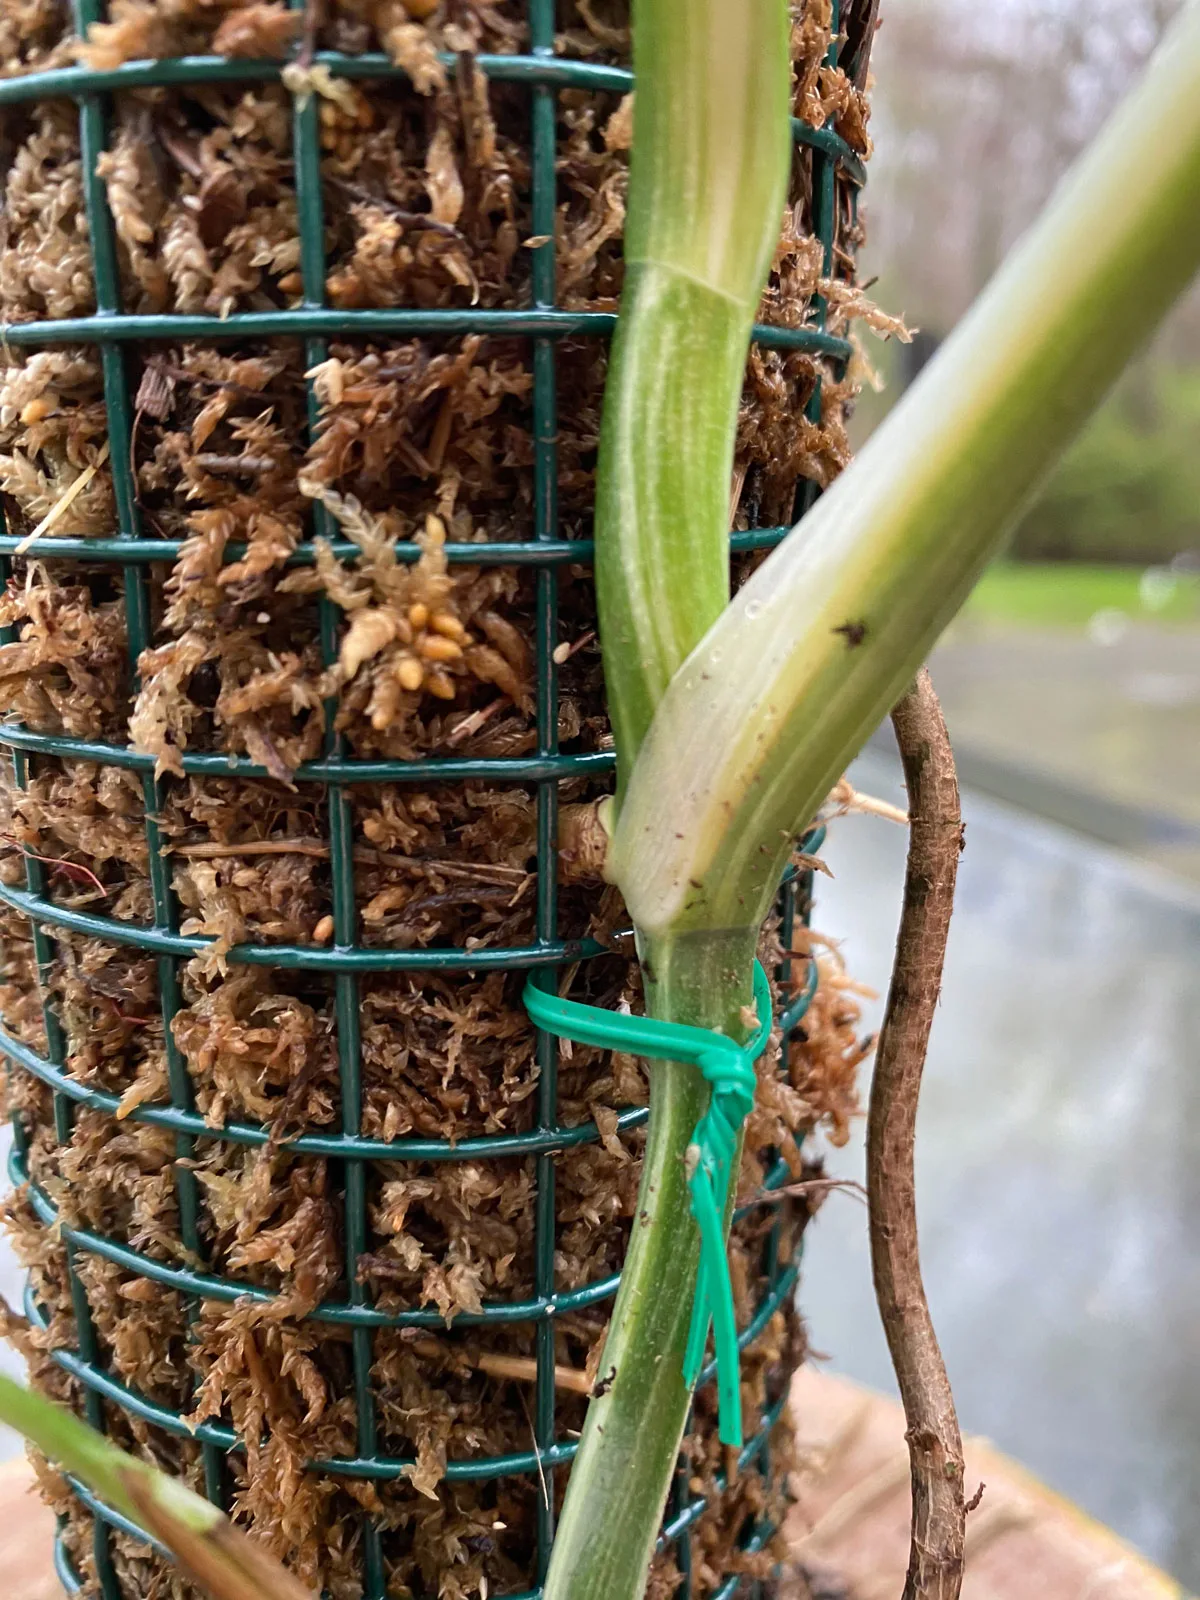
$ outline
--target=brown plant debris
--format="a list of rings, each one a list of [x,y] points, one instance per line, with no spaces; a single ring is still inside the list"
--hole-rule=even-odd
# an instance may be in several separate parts
[[[117,1118],[82,1106],[60,1146],[49,1089],[16,1071],[9,1100],[28,1137],[29,1174],[70,1224],[110,1236],[166,1266],[202,1266],[276,1298],[195,1302],[85,1251],[76,1256],[105,1370],[162,1406],[235,1429],[247,1446],[226,1468],[234,1518],[329,1600],[361,1600],[364,1514],[378,1526],[390,1600],[471,1600],[536,1583],[537,1474],[479,1483],[446,1479],[446,1462],[529,1450],[530,1326],[463,1323],[484,1304],[534,1296],[534,1159],[368,1162],[366,1248],[348,1264],[342,1165],[288,1147],[297,1132],[338,1134],[343,1117],[336,982],[330,975],[230,960],[238,944],[335,945],[329,796],[302,771],[336,734],[348,759],[501,758],[536,753],[537,586],[530,568],[448,561],[445,546],[526,539],[534,532],[533,368],[529,341],[469,334],[453,338],[335,337],[312,356],[292,337],[121,346],[134,435],[128,453],[111,439],[99,353],[93,346],[0,347],[0,500],[7,533],[47,539],[14,561],[0,601],[0,714],[41,733],[132,745],[155,760],[154,812],[181,932],[212,941],[202,956],[178,964],[178,1009],[164,1025],[162,975],[152,954],[60,929],[45,980],[71,1079],[117,1097]],[[211,52],[289,62],[281,80],[122,90],[112,96],[99,174],[114,222],[125,313],[271,313],[303,301],[292,119],[299,98],[316,102],[328,303],[337,309],[527,307],[534,256],[527,87],[489,81],[476,57],[530,48],[522,0],[335,0],[300,11],[279,3],[115,0],[80,44],[60,3],[4,7],[0,35],[5,73]],[[537,795],[532,785],[481,778],[346,786],[358,944],[377,951],[511,948],[537,936]],[[517,972],[364,974],[356,992],[364,1136],[442,1140],[528,1133],[537,1123],[538,1066]],[[33,869],[60,905],[153,926],[143,773],[39,754],[0,781],[0,881],[22,887]],[[96,309],[76,108],[58,98],[1,107],[0,321],[85,316]],[[635,1216],[642,1134],[619,1129],[618,1111],[647,1101],[642,1065],[576,1045],[559,1052],[558,1120],[599,1133],[556,1157],[555,1288],[565,1294],[617,1272]],[[737,434],[738,528],[790,521],[802,478],[828,483],[848,458],[845,423],[855,384],[804,352],[755,350],[748,367]],[[801,1037],[764,1057],[739,1190],[748,1201],[784,1151],[800,1184],[818,1176],[795,1143],[821,1117],[842,1128],[853,1107],[857,1006],[833,948],[797,934],[792,978],[802,986],[814,949],[821,979]],[[631,106],[622,96],[566,88],[557,95],[557,302],[598,312],[617,308]],[[746,1521],[777,1515],[784,1488],[752,1467],[723,1489],[713,1396],[701,1394],[688,1450],[692,1492],[713,1496],[693,1532],[696,1597],[712,1594],[734,1570],[762,1578],[774,1555],[739,1550]],[[811,236],[812,152],[800,146],[762,320],[799,328],[824,288],[835,333],[866,311],[848,285],[860,231],[841,181],[832,294]],[[590,537],[605,344],[575,336],[556,343],[559,535]],[[611,748],[588,570],[557,568],[558,746],[579,755]],[[7,1211],[47,1327],[13,1325],[40,1387],[78,1407],[83,1395],[50,1354],[78,1347],[64,1246],[18,1191]],[[351,1330],[309,1316],[322,1301],[346,1301],[354,1283],[382,1310],[434,1312],[437,1328],[377,1330],[370,1355],[379,1453],[412,1462],[404,1477],[379,1485],[307,1465],[358,1453]],[[561,972],[564,992],[605,1007],[642,1003],[616,892],[573,877],[566,861],[557,890],[561,938],[595,937],[610,953]],[[130,467],[139,534],[181,542],[179,557],[144,567],[149,639],[130,661],[125,568],[53,556],[53,538],[110,538],[118,526],[113,474]],[[794,10],[795,110],[869,151],[864,97],[828,67],[829,0],[808,0]],[[805,1188],[773,1211],[758,1203],[736,1228],[731,1256],[741,1325],[763,1301],[767,1258],[789,1263],[822,1190]],[[23,1044],[48,1049],[28,920],[0,907],[0,1017]],[[803,1351],[803,1328],[789,1301],[744,1354],[742,1396],[748,1420],[775,1405]],[[627,0],[574,0],[559,7],[559,51],[603,64],[629,61]],[[107,1405],[113,1437],[203,1488],[201,1446]],[[194,1591],[141,1544],[113,1534],[113,1562],[127,1600],[194,1600]],[[144,1106],[170,1102],[172,1049],[210,1132],[180,1161],[173,1134],[138,1120]],[[555,1318],[554,1363],[596,1381],[606,1305]],[[41,1473],[88,1600],[99,1592],[90,1518],[51,1471]],[[314,52],[386,50],[410,80],[338,79]],[[592,815],[605,785],[576,778],[560,786],[564,816]],[[557,1396],[557,1438],[580,1428],[587,1399],[577,1383]],[[194,756],[244,757],[267,775],[187,770]],[[236,1120],[262,1123],[271,1142],[252,1148],[219,1137]],[[196,1190],[197,1252],[181,1242],[180,1194]],[[674,1557],[663,1554],[653,1592],[670,1593]],[[561,1500],[563,1470],[545,1472],[548,1494]],[[820,418],[805,415],[821,379]]]
[[[962,1582],[966,1515],[963,1490],[964,1458],[953,1398],[926,1300],[919,1262],[913,1159],[919,1092],[930,1031],[939,995],[963,831],[953,756],[940,708],[927,671],[923,670],[892,714],[910,801],[910,838],[903,906],[892,979],[873,1073],[867,1135],[867,1177],[871,1252],[876,1295],[905,1411],[912,1487],[912,1533],[903,1600],[958,1600]]]

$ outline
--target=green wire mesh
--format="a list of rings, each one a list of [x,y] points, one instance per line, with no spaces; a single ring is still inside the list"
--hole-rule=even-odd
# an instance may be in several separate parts
[[[523,1322],[536,1327],[537,1377],[530,1452],[447,1463],[447,1479],[486,1480],[568,1464],[577,1446],[555,1435],[554,1318],[612,1297],[616,1275],[566,1294],[555,1291],[555,1153],[599,1137],[595,1125],[558,1125],[556,1040],[538,1031],[536,1128],[527,1133],[448,1140],[362,1138],[358,977],[372,972],[530,970],[539,986],[554,987],[557,968],[602,951],[600,945],[558,937],[555,859],[559,783],[612,770],[612,754],[564,755],[557,749],[556,568],[590,560],[591,541],[560,538],[557,511],[556,342],[566,336],[608,337],[614,317],[556,308],[554,243],[532,252],[532,305],[523,310],[334,310],[326,306],[317,104],[296,102],[293,134],[304,304],[298,309],[211,316],[122,314],[113,221],[96,163],[104,149],[110,96],[137,87],[278,80],[279,63],[198,56],[127,63],[112,70],[58,69],[0,81],[0,105],[59,96],[77,102],[97,305],[95,316],[11,325],[1,331],[9,346],[32,348],[85,342],[100,348],[119,532],[112,538],[19,540],[0,530],[0,580],[11,577],[13,553],[116,562],[123,571],[130,666],[151,642],[148,564],[174,560],[181,542],[143,536],[131,465],[132,418],[124,346],[131,341],[303,337],[309,368],[326,358],[325,336],[505,334],[533,341],[534,537],[525,543],[447,544],[450,562],[536,568],[537,753],[513,759],[348,760],[328,714],[324,753],[296,770],[295,781],[327,788],[334,927],[332,946],[236,945],[228,961],[334,974],[342,1131],[300,1135],[284,1141],[289,1150],[342,1161],[346,1251],[353,1262],[367,1247],[366,1163],[379,1160],[464,1161],[522,1155],[536,1159],[535,1294],[526,1301],[490,1304],[456,1319],[463,1325]],[[381,950],[358,945],[348,784],[429,784],[470,778],[537,785],[537,902],[535,939],[521,948]],[[131,1116],[175,1135],[174,1177],[183,1245],[201,1262],[198,1182],[188,1163],[198,1137],[265,1146],[268,1130],[236,1120],[215,1131],[193,1109],[189,1073],[170,1026],[181,1006],[180,966],[213,941],[183,935],[156,819],[161,799],[152,756],[116,745],[38,732],[8,722],[0,730],[19,788],[28,787],[31,757],[41,754],[126,768],[141,774],[155,923],[145,926],[56,905],[41,861],[26,852],[24,890],[0,884],[0,900],[28,916],[42,993],[47,1049],[44,1057],[0,1029],[0,1053],[52,1089],[56,1140],[68,1141],[77,1104],[114,1115],[119,1097],[81,1084],[68,1075],[63,1027],[48,999],[56,928],[147,951],[156,958],[171,1103],[139,1105]],[[30,1183],[33,1211],[64,1240],[79,1347],[52,1356],[82,1386],[87,1420],[103,1429],[105,1400],[175,1436],[200,1442],[208,1498],[227,1509],[225,1456],[244,1447],[232,1429],[210,1421],[194,1427],[106,1372],[75,1260],[86,1252],[182,1292],[193,1313],[201,1301],[271,1300],[270,1291],[193,1267],[169,1266],[123,1243],[63,1224],[48,1193]],[[531,53],[477,57],[488,78],[527,86],[531,98],[532,232],[553,241],[556,209],[556,94],[565,87],[628,92],[630,72],[555,55],[553,0],[528,0]],[[359,1454],[309,1464],[321,1473],[378,1481],[398,1480],[412,1461],[379,1454],[371,1378],[373,1330],[380,1327],[441,1328],[437,1310],[379,1311],[352,1271],[346,1301],[320,1304],[311,1317],[350,1328]],[[834,270],[838,169],[853,186],[863,182],[862,163],[836,132],[793,122],[794,138],[812,149],[813,214],[828,276]],[[110,1528],[146,1540],[145,1534],[72,1480],[73,1491],[94,1515],[94,1555],[102,1600],[122,1600],[109,1545]],[[673,1543],[686,1594],[691,1592],[690,1530],[709,1503],[691,1492],[681,1463],[659,1543]],[[825,303],[817,298],[813,324],[799,329],[755,327],[763,346],[798,349],[845,364],[851,346],[825,332]],[[799,1264],[780,1262],[778,1222],[766,1244],[766,1295],[739,1343],[752,1343],[794,1288]],[[337,76],[376,81],[406,77],[386,56],[319,52],[315,59]],[[783,949],[810,908],[811,874],[795,872],[780,890]],[[182,763],[187,774],[266,778],[266,768],[221,753],[187,753]],[[387,1600],[379,1530],[363,1515],[363,1600]],[[739,1457],[768,1471],[768,1441],[785,1401],[770,1407]],[[552,1505],[542,1495],[537,1510],[537,1580],[545,1578],[554,1534]],[[326,598],[319,613],[324,660],[337,659],[339,612]],[[797,1027],[815,991],[816,967],[810,962],[809,984],[778,1021],[786,1038]],[[343,560],[358,554],[317,506],[313,528]],[[10,1171],[15,1182],[28,1182],[28,1134],[17,1117]],[[762,550],[780,541],[786,528],[732,534],[733,550]],[[60,1537],[55,1564],[68,1593],[82,1588]],[[75,0],[79,34],[101,18],[100,0]],[[716,1592],[716,1600],[760,1588],[735,1573]],[[763,1548],[775,1529],[762,1523],[743,1542],[747,1552]],[[644,1123],[644,1107],[619,1114],[621,1131]],[[25,1307],[35,1328],[48,1325],[30,1290]],[[785,1184],[789,1169],[780,1159],[766,1187]],[[289,566],[313,562],[310,544],[293,552]],[[419,550],[400,544],[396,557],[414,561]],[[837,0],[829,62],[837,61]],[[805,483],[799,508],[810,504],[817,486]],[[820,379],[808,415],[820,419]],[[310,392],[309,427],[317,426],[317,398]],[[243,548],[230,543],[224,561],[238,561]],[[505,1600],[539,1600],[539,1587]],[[790,959],[776,977],[790,980]]]

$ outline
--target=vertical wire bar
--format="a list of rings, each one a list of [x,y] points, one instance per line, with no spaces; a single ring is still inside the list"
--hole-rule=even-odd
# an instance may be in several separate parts
[[[811,220],[814,232],[822,244],[822,272],[827,279],[834,271],[837,224],[837,161],[815,148],[812,152],[812,187]],[[793,966],[790,954],[797,912],[797,893],[794,879],[788,882],[782,891],[781,924],[785,954],[776,975],[781,984],[789,985]],[[782,1225],[777,1206],[764,1251],[763,1269],[768,1294],[779,1279]],[[837,67],[841,46],[841,0],[831,0],[831,35],[825,61],[829,67]],[[823,390],[822,366],[816,361],[817,379],[805,413],[810,421],[820,426],[822,418]],[[801,517],[818,499],[821,487],[810,479],[803,483],[796,510]],[[811,901],[812,873],[803,874],[800,914],[807,923]],[[813,297],[817,327],[823,332],[827,327],[828,305],[826,298],[819,294]],[[769,1438],[764,1444],[760,1459],[760,1468],[764,1481],[770,1482],[772,1468]],[[781,1051],[786,1052],[792,1033],[781,1041]],[[762,1587],[756,1584],[754,1593],[757,1597]]]
[[[112,220],[97,163],[104,149],[107,118],[104,103],[95,96],[81,102],[81,151],[86,212],[89,226],[98,318],[121,312],[119,273]],[[138,539],[142,529],[132,457],[133,426],[123,349],[115,342],[99,343],[119,540]],[[142,778],[144,825],[155,927],[172,935],[178,931],[178,913],[159,825],[163,796],[163,787],[152,772]],[[173,1032],[173,1022],[182,1005],[177,956],[162,955],[156,965],[170,1101],[174,1108],[190,1112],[195,1108],[190,1077]],[[127,634],[127,654],[134,693],[138,687],[137,664],[143,650],[152,642],[149,573],[140,563],[124,562],[122,568]],[[191,1165],[196,1143],[190,1135],[176,1133],[173,1179],[179,1213],[181,1242],[196,1260],[204,1260],[199,1229],[200,1207],[199,1184]],[[206,1496],[224,1510],[228,1504],[222,1451],[210,1442],[200,1445]],[[77,26],[81,36],[102,14],[97,0],[77,0]],[[193,1325],[201,1307],[198,1297],[187,1297],[188,1322]]]
[[[98,258],[96,228],[92,212],[93,189],[98,182],[93,165],[100,148],[103,111],[100,101],[91,96],[81,99],[79,121],[81,155],[92,248],[92,262],[98,309],[102,263]],[[33,923],[33,939],[46,1026],[49,1058],[57,1065],[66,1065],[66,1042],[57,1015],[50,1004],[48,987],[54,948],[42,930]],[[76,1269],[73,1251],[67,1246],[66,1263],[80,1357],[90,1365],[100,1366],[100,1349],[86,1293]],[[113,1562],[108,1530],[101,1519],[93,1517],[92,1550],[102,1600],[120,1600],[121,1592]],[[74,1109],[64,1095],[53,1095],[56,1140],[61,1147],[70,1141]],[[105,1420],[100,1397],[85,1386],[84,1409],[89,1424],[105,1432]],[[94,0],[77,0],[74,17],[76,32],[82,37],[97,14]],[[44,893],[46,879],[40,865],[27,859],[27,884],[34,893]],[[14,758],[14,771],[21,788],[28,787],[28,765]],[[107,399],[108,379],[105,369],[105,390]]]
[[[691,1525],[689,1522],[675,1540],[677,1565],[681,1576],[681,1581],[675,1593],[678,1600],[690,1600],[693,1587],[693,1570],[691,1540]],[[669,1505],[669,1517],[672,1521],[687,1509],[690,1499],[690,1465],[686,1454],[681,1453],[677,1462]],[[692,1429],[692,1411],[690,1406],[684,1428],[685,1439]]]
[[[48,1061],[61,1068],[66,1064],[66,1042],[61,1023],[50,999],[51,971],[55,948],[43,925],[29,917]],[[86,1295],[75,1268],[73,1247],[64,1245],[70,1299],[79,1342],[79,1356],[86,1361],[97,1362],[99,1353]],[[99,1523],[94,1524],[93,1547],[103,1596],[115,1582],[108,1542]],[[54,1092],[52,1102],[56,1140],[61,1147],[70,1138],[74,1107],[66,1096]],[[42,862],[23,850],[26,888],[40,897],[46,892],[46,875]],[[9,1117],[15,1149],[29,1171],[29,1135],[20,1114],[14,1109]],[[82,1389],[84,1411],[88,1422],[100,1432],[105,1426],[100,1396],[85,1385]],[[24,754],[15,750],[11,754],[15,784],[23,793],[29,789],[30,763]],[[67,1518],[59,1516],[56,1528],[56,1566],[59,1552],[66,1560],[62,1542]],[[0,557],[0,583],[7,585],[14,573],[10,557]],[[0,626],[0,644],[10,644],[18,638],[15,625]],[[6,519],[0,505],[0,532],[7,532]],[[6,1061],[6,1074],[12,1080],[12,1064]],[[77,1581],[68,1592],[78,1593],[81,1587]]]
[[[317,97],[311,95],[305,103],[294,102],[293,147],[304,308],[319,308],[325,305],[325,252]],[[359,979],[352,973],[338,973],[334,981],[336,1032],[342,1133],[351,1139],[361,1135],[362,1093]],[[332,782],[327,788],[334,944],[339,948],[353,946],[358,930],[353,854],[353,819],[344,786]],[[363,1161],[351,1157],[343,1163],[343,1197],[347,1287],[351,1305],[366,1304],[369,1295],[358,1274],[358,1263],[368,1246],[366,1172]],[[378,1425],[372,1385],[373,1337],[371,1329],[355,1327],[351,1335],[358,1454],[369,1458],[377,1455]],[[363,1600],[385,1600],[386,1585],[380,1529],[373,1518],[363,1516]],[[328,666],[337,661],[340,612],[326,595],[318,603],[323,662]],[[325,755],[341,758],[344,744],[334,727],[336,697],[325,704]],[[310,370],[326,358],[327,341],[315,337],[305,341],[306,366]],[[310,381],[306,398],[310,439],[319,425],[319,401]],[[313,534],[327,538],[333,533],[324,507],[313,506]],[[305,0],[291,0],[292,9],[305,11]]]
[[[43,925],[31,917],[30,923],[41,1009],[47,1042],[47,1059],[58,1068],[67,1067],[67,1044],[61,1021],[52,1001],[51,992],[55,946]],[[64,1246],[69,1287],[81,1358],[90,1364],[99,1365],[99,1349],[86,1292],[75,1268],[75,1250],[68,1245]],[[68,1096],[56,1091],[52,1096],[55,1136],[59,1147],[69,1143],[74,1120],[74,1105]],[[23,850],[27,890],[41,898],[47,891],[47,876],[43,863]],[[89,1387],[83,1386],[84,1411],[89,1423],[100,1431],[104,1429],[103,1405],[100,1396]],[[12,754],[15,783],[21,791],[29,790],[30,770],[28,759],[16,750]],[[20,1155],[28,1156],[29,1142],[27,1131],[16,1113],[12,1118],[14,1141]],[[0,558],[0,577],[7,583],[13,570],[9,557]],[[14,626],[0,628],[0,643],[12,643],[17,635]],[[102,1559],[97,1549],[97,1563],[103,1585],[105,1571],[109,1566],[107,1544]],[[4,520],[0,511],[0,528]]]
[[[549,86],[539,85],[532,89],[531,126],[532,160],[532,224],[534,235],[547,239],[531,253],[532,298],[535,309],[553,308],[556,297],[555,227],[557,204],[556,94]],[[539,338],[533,342],[534,539],[554,541],[558,530],[557,490],[558,484],[556,357],[553,341]],[[557,642],[557,572],[543,566],[536,579],[537,748],[540,756],[554,756],[558,748],[558,685],[553,653]],[[540,941],[557,939],[557,783],[550,779],[539,784],[537,794],[537,881],[536,936]],[[554,1295],[555,1205],[555,1166],[552,1154],[536,1157],[535,1256],[535,1294],[544,1301]],[[535,1447],[540,1451],[552,1446],[555,1430],[555,1324],[550,1316],[540,1318],[536,1330]],[[537,1109],[539,1128],[551,1129],[557,1121],[558,1043],[554,1037],[540,1030],[535,1038],[538,1079]],[[554,55],[554,0],[529,0],[530,51],[537,57]],[[537,1582],[545,1582],[554,1534],[554,1507],[548,1491],[539,1498],[537,1520]],[[557,983],[553,969],[541,969],[535,980],[548,989]]]
[[[813,231],[823,245],[822,274],[828,278],[833,272],[836,223],[837,165],[835,160],[824,152],[814,148],[811,153],[812,186],[811,217]],[[817,375],[814,389],[804,412],[810,421],[819,426],[822,415],[823,381],[820,358],[814,357]],[[831,38],[824,64],[833,67],[837,66],[840,49],[840,0],[832,0]],[[807,478],[802,485],[796,510],[801,516],[814,504],[820,493],[819,484]],[[824,296],[817,294],[812,298],[816,327],[824,333],[827,324],[828,304]]]
[[[780,938],[783,956],[775,971],[776,982],[780,987],[786,1005],[794,965],[791,950],[795,932],[796,914],[796,887],[794,878],[790,876],[781,890],[779,899],[780,917]],[[779,1250],[781,1239],[781,1224],[776,1206],[776,1219],[770,1230],[764,1249],[763,1272],[769,1293],[777,1283],[780,1270]],[[786,1063],[786,1053],[791,1037],[790,1031],[781,1041],[781,1063]]]

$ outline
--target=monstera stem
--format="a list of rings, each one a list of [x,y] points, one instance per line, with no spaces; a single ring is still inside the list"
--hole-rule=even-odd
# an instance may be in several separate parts
[[[787,0],[634,0],[634,134],[625,243],[626,279],[605,393],[597,487],[596,578],[607,691],[618,756],[618,802],[659,701],[678,667],[729,602],[728,526],[735,428],[748,342],[783,215],[790,144]],[[652,1067],[650,1120],[638,1211],[602,1363],[602,1393],[591,1405],[571,1478],[546,1584],[546,1600],[640,1600],[691,1398],[682,1370],[698,1262],[698,1232],[690,1211],[684,1157],[709,1093],[695,1067],[665,1062]],[[755,931],[746,924],[732,931],[645,940],[640,947],[648,1008],[655,1017],[745,1035],[740,1009],[751,1002]]]

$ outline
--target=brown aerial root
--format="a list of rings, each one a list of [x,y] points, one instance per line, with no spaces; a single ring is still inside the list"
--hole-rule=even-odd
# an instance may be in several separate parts
[[[903,1600],[958,1600],[963,1574],[966,1509],[963,1490],[964,1458],[953,1398],[926,1300],[920,1268],[915,1205],[913,1154],[919,1091],[933,1016],[939,995],[963,829],[954,761],[939,702],[924,668],[892,713],[909,796],[910,834],[903,907],[894,967],[870,1094],[867,1140],[867,1179],[871,1252],[876,1296],[906,1415],[912,1491],[911,1545]]]

